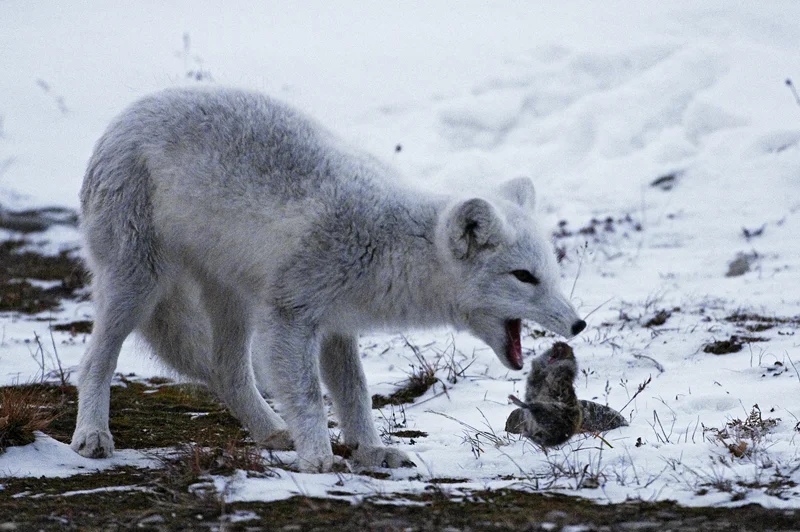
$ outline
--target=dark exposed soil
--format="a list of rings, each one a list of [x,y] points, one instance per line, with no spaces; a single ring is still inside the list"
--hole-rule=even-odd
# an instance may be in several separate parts
[[[112,386],[111,428],[119,448],[169,447],[181,450],[176,458],[161,457],[163,468],[147,470],[127,468],[59,479],[7,478],[0,480],[0,528],[24,530],[221,530],[440,530],[449,527],[459,530],[541,530],[560,530],[569,525],[582,525],[581,530],[793,530],[800,516],[781,510],[767,510],[754,505],[734,509],[683,508],[667,502],[657,504],[636,502],[613,505],[597,505],[575,497],[512,490],[468,492],[466,496],[453,497],[450,486],[466,479],[440,477],[429,479],[426,493],[401,496],[414,505],[396,505],[397,500],[376,495],[359,504],[302,497],[270,502],[224,504],[208,481],[207,474],[230,474],[235,469],[245,470],[249,476],[270,477],[276,464],[264,462],[250,441],[244,437],[238,423],[204,389],[158,379],[153,382],[137,382],[123,378],[123,386]],[[72,386],[34,385],[23,387],[35,395],[47,413],[59,415],[44,431],[62,441],[68,441],[74,426],[76,392]],[[330,495],[349,496],[346,482]],[[230,516],[246,514],[253,519],[233,523]],[[367,472],[378,479],[390,477],[385,471]],[[398,431],[397,437],[409,437],[411,432]]]
[[[57,308],[63,298],[75,297],[77,291],[87,284],[88,276],[81,262],[75,255],[75,251],[63,251],[56,255],[48,255],[33,251],[27,247],[30,243],[25,240],[7,240],[0,243],[0,311],[13,311],[31,314]],[[48,288],[43,288],[31,282],[31,279],[42,281],[59,281],[58,285]]]
[[[440,530],[450,527],[456,530],[560,530],[570,525],[581,525],[580,530],[797,530],[800,512],[765,509],[754,504],[737,508],[683,508],[668,502],[597,505],[575,497],[527,492],[523,490],[478,491],[459,498],[450,497],[447,485],[466,481],[458,478],[430,478],[428,493],[402,497],[416,505],[398,505],[377,495],[357,505],[339,501],[297,497],[279,502],[223,504],[213,490],[190,490],[190,486],[202,483],[207,473],[229,474],[233,467],[249,470],[248,475],[269,475],[269,469],[254,458],[254,447],[235,418],[202,387],[175,384],[166,379],[152,379],[146,382],[123,379],[124,386],[112,386],[110,426],[118,448],[147,449],[160,447],[185,449],[176,461],[165,461],[164,469],[144,470],[126,468],[58,479],[0,478],[0,530],[221,530]],[[0,241],[0,311],[34,313],[56,308],[64,297],[79,297],[88,277],[73,251],[50,256],[31,251],[26,240]],[[68,443],[75,425],[77,394],[73,386],[31,385],[21,387],[34,394],[45,415],[55,417],[43,431],[58,440]],[[585,235],[642,230],[630,216],[620,219],[595,220],[574,231],[561,224],[560,236]],[[373,407],[413,402],[436,382],[436,378],[411,379],[390,396],[373,396]],[[753,333],[785,324],[800,325],[800,317],[788,318],[767,317],[750,314],[734,314],[726,319]],[[54,325],[56,329],[83,335],[91,331],[91,322],[81,321]],[[721,343],[723,351],[761,338],[734,335]],[[12,223],[34,229],[49,224],[19,216]],[[390,435],[407,438],[425,438],[423,431],[398,430]],[[26,279],[59,282],[54,288],[42,288]],[[252,520],[231,522],[231,514],[249,512]],[[107,487],[119,491],[70,492]],[[366,472],[377,478],[389,478],[388,472]],[[344,445],[336,453],[346,457]],[[347,495],[346,484],[339,495]]]
[[[735,277],[743,275],[751,270],[752,265],[758,260],[759,256],[755,253],[745,254],[739,253],[728,265],[728,270],[725,275],[728,277]]]
[[[624,236],[628,236],[629,232],[638,232],[642,231],[642,225],[629,214],[624,217],[618,218],[610,216],[603,218],[593,218],[579,228],[575,229],[571,228],[567,220],[560,220],[557,230],[553,232],[554,239],[561,239],[579,235],[586,237],[593,235],[595,240],[601,240],[600,235],[610,233],[620,233]]]
[[[716,341],[706,344],[703,348],[703,352],[719,355],[729,354],[741,351],[744,344],[749,343],[767,341],[763,338],[733,335],[727,340]]]
[[[416,398],[425,394],[439,379],[433,375],[427,375],[418,376],[414,375],[400,386],[397,390],[388,396],[377,394],[372,395],[372,408],[377,409],[382,408],[388,405],[399,405],[413,403]]]
[[[426,437],[429,435],[426,432],[417,430],[397,430],[399,431],[390,432],[389,435],[402,438],[417,438]]]
[[[726,321],[734,323],[748,332],[753,333],[762,332],[776,327],[787,326],[800,327],[800,316],[790,317],[764,316],[752,313],[737,312],[725,318]]]
[[[645,322],[644,326],[649,328],[663,325],[671,316],[673,312],[663,309],[658,311],[655,315],[646,322]]]
[[[93,321],[85,320],[80,320],[62,324],[54,324],[50,327],[56,331],[68,332],[72,335],[83,334],[90,334],[92,331]]]
[[[745,325],[745,329],[751,332],[760,332],[771,329],[773,325],[766,323],[757,323],[753,324]]]
[[[674,172],[660,176],[651,182],[650,185],[651,187],[658,188],[664,191],[670,191],[676,185],[681,172]]]
[[[5,209],[0,206],[0,228],[23,233],[29,233],[42,232],[54,225],[78,226],[78,215],[74,210],[61,207],[50,207],[17,211]]]
[[[188,442],[217,447],[223,447],[232,440],[244,440],[244,434],[240,424],[225,408],[202,387],[184,384],[173,384],[157,386],[127,380],[124,386],[111,386],[110,426],[117,448],[144,449],[175,446]],[[57,417],[43,431],[57,440],[68,443],[74,430],[77,411],[77,391],[74,386],[60,386],[43,384],[9,387],[7,388],[29,390],[45,410]]]
[[[355,505],[348,502],[300,497],[269,503],[224,503],[206,491],[195,489],[195,495],[189,495],[185,478],[176,480],[158,471],[143,471],[126,468],[113,471],[64,479],[8,479],[0,495],[0,505],[3,509],[0,525],[7,529],[34,530],[279,530],[292,531],[315,530],[439,531],[445,529],[470,531],[497,530],[563,530],[571,525],[585,531],[650,530],[657,531],[796,530],[800,516],[795,511],[769,510],[755,504],[736,508],[684,508],[668,502],[657,503],[631,502],[615,505],[599,505],[574,497],[509,490],[472,492],[460,501],[446,497],[447,484],[460,479],[437,479],[426,494],[403,496],[411,505],[392,504],[392,500],[375,496]],[[65,492],[86,489],[128,485],[127,491],[99,491],[64,496]],[[231,516],[245,513],[252,519],[232,523]],[[347,496],[346,485],[337,494]]]

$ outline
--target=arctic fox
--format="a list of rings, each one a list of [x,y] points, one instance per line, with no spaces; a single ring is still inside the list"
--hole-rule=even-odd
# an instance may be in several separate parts
[[[161,359],[184,376],[206,383],[246,426],[254,439],[274,448],[294,444],[302,471],[329,471],[333,462],[320,379],[330,394],[355,466],[414,466],[404,452],[383,446],[373,423],[370,397],[357,349],[358,334],[370,330],[451,326],[471,332],[490,346],[505,366],[518,371],[523,365],[520,341],[521,319],[533,320],[564,337],[572,337],[586,326],[558,289],[559,275],[552,248],[532,219],[534,188],[529,178],[506,181],[492,198],[434,196],[402,187],[393,169],[345,145],[326,130],[290,107],[258,94],[232,89],[171,89],[140,100],[116,118],[94,148],[81,191],[82,223],[97,312],[92,338],[81,364],[78,417],[71,448],[87,457],[107,457],[114,451],[109,426],[109,389],[123,339],[137,329]],[[277,400],[284,419],[277,415],[261,395],[267,391]]]

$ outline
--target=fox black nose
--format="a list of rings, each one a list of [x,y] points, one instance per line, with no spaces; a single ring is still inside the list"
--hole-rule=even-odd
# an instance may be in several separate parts
[[[587,324],[584,320],[579,320],[572,325],[571,330],[572,334],[575,335],[579,334],[579,333],[585,329]]]

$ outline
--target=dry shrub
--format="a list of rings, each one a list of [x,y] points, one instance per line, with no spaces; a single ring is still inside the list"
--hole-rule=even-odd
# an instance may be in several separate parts
[[[41,402],[40,397],[31,389],[9,387],[0,390],[0,453],[8,447],[26,445],[33,442],[35,438],[34,431],[40,431],[47,427],[55,418]]]
[[[704,428],[704,433],[710,433],[712,441],[716,440],[722,443],[734,457],[739,458],[752,455],[754,449],[760,445],[768,433],[780,422],[780,418],[763,418],[760,407],[755,403],[746,420],[734,419],[728,422],[721,428]]]
[[[262,475],[269,476],[273,473],[257,446],[243,444],[236,440],[231,440],[224,449],[217,447],[207,447],[195,444],[184,445],[173,463],[173,473],[177,473],[187,479],[195,479],[207,475],[229,475],[238,470],[245,470],[248,474],[258,476]]]

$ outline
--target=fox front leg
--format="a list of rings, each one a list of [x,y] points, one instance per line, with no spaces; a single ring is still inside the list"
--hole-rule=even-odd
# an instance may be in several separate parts
[[[327,419],[319,377],[319,351],[320,339],[313,326],[290,320],[274,313],[261,328],[261,336],[264,342],[266,365],[276,400],[282,407],[282,412],[297,451],[299,469],[304,472],[328,472],[332,470],[334,461],[327,425]]]
[[[353,335],[328,334],[322,342],[320,359],[322,377],[330,394],[340,421],[346,444],[353,449],[351,460],[355,466],[366,467],[386,467],[390,468],[405,467],[415,467],[414,463],[403,451],[383,445],[374,424],[371,405],[371,400],[357,348],[357,338]]]

